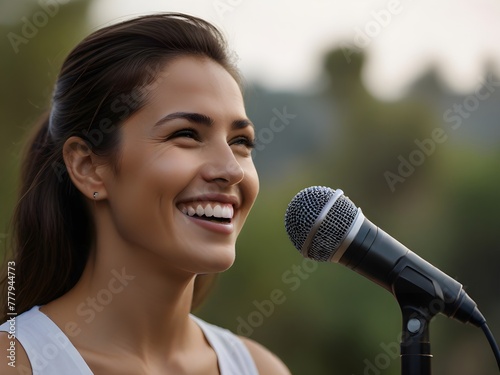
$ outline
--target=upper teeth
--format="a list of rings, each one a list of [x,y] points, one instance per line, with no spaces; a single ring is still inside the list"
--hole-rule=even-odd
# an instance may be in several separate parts
[[[233,206],[231,204],[219,203],[213,203],[191,202],[192,203],[181,204],[179,208],[185,214],[192,216],[196,215],[201,216],[232,219],[234,212]]]

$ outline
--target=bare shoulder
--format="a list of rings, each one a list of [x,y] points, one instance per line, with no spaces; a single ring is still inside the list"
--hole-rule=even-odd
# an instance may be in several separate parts
[[[274,354],[263,346],[255,341],[245,337],[240,336],[240,338],[247,347],[255,362],[260,375],[291,375],[291,373],[284,363]]]
[[[0,332],[0,353],[2,353],[0,357],[0,374],[5,375],[18,375],[22,374],[25,375],[32,374],[30,363],[25,351],[21,344],[6,332]],[[2,354],[7,352],[7,356]]]

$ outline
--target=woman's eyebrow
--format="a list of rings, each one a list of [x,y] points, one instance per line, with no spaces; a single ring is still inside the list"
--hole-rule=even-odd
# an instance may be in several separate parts
[[[154,124],[154,127],[159,126],[169,121],[176,119],[184,119],[190,122],[204,125],[209,126],[213,125],[215,121],[210,117],[206,115],[198,113],[188,112],[174,112],[163,117]],[[232,122],[231,127],[235,129],[240,129],[244,128],[248,126],[254,127],[253,123],[247,119],[239,119]]]
[[[254,128],[254,124],[248,119],[239,119],[241,120],[236,120],[232,122],[232,128],[237,129],[242,129],[249,126],[253,128]]]
[[[185,119],[190,122],[202,124],[210,126],[214,123],[214,120],[208,116],[203,114],[187,112],[174,112],[163,117],[155,123],[155,127],[163,124],[166,122],[176,119]]]

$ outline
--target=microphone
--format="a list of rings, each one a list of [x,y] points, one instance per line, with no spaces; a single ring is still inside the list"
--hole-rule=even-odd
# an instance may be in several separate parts
[[[339,263],[355,271],[388,290],[397,298],[401,305],[425,307],[430,317],[440,313],[464,323],[470,323],[481,328],[487,322],[479,311],[476,304],[463,289],[461,284],[411,251],[399,242],[365,218],[362,212],[340,189],[334,190],[328,187],[314,186],[300,191],[289,204],[285,216],[285,227],[291,241],[303,256],[318,261]]]

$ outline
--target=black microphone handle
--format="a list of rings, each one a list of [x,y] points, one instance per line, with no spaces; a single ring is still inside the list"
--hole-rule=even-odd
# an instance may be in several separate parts
[[[362,275],[391,292],[398,300],[400,305],[409,304],[413,305],[417,304],[428,312],[430,317],[440,313],[463,322],[481,326],[485,321],[474,302],[464,291],[461,284],[414,253],[367,219],[362,216],[363,221],[357,233],[355,233],[352,241],[338,262]]]

